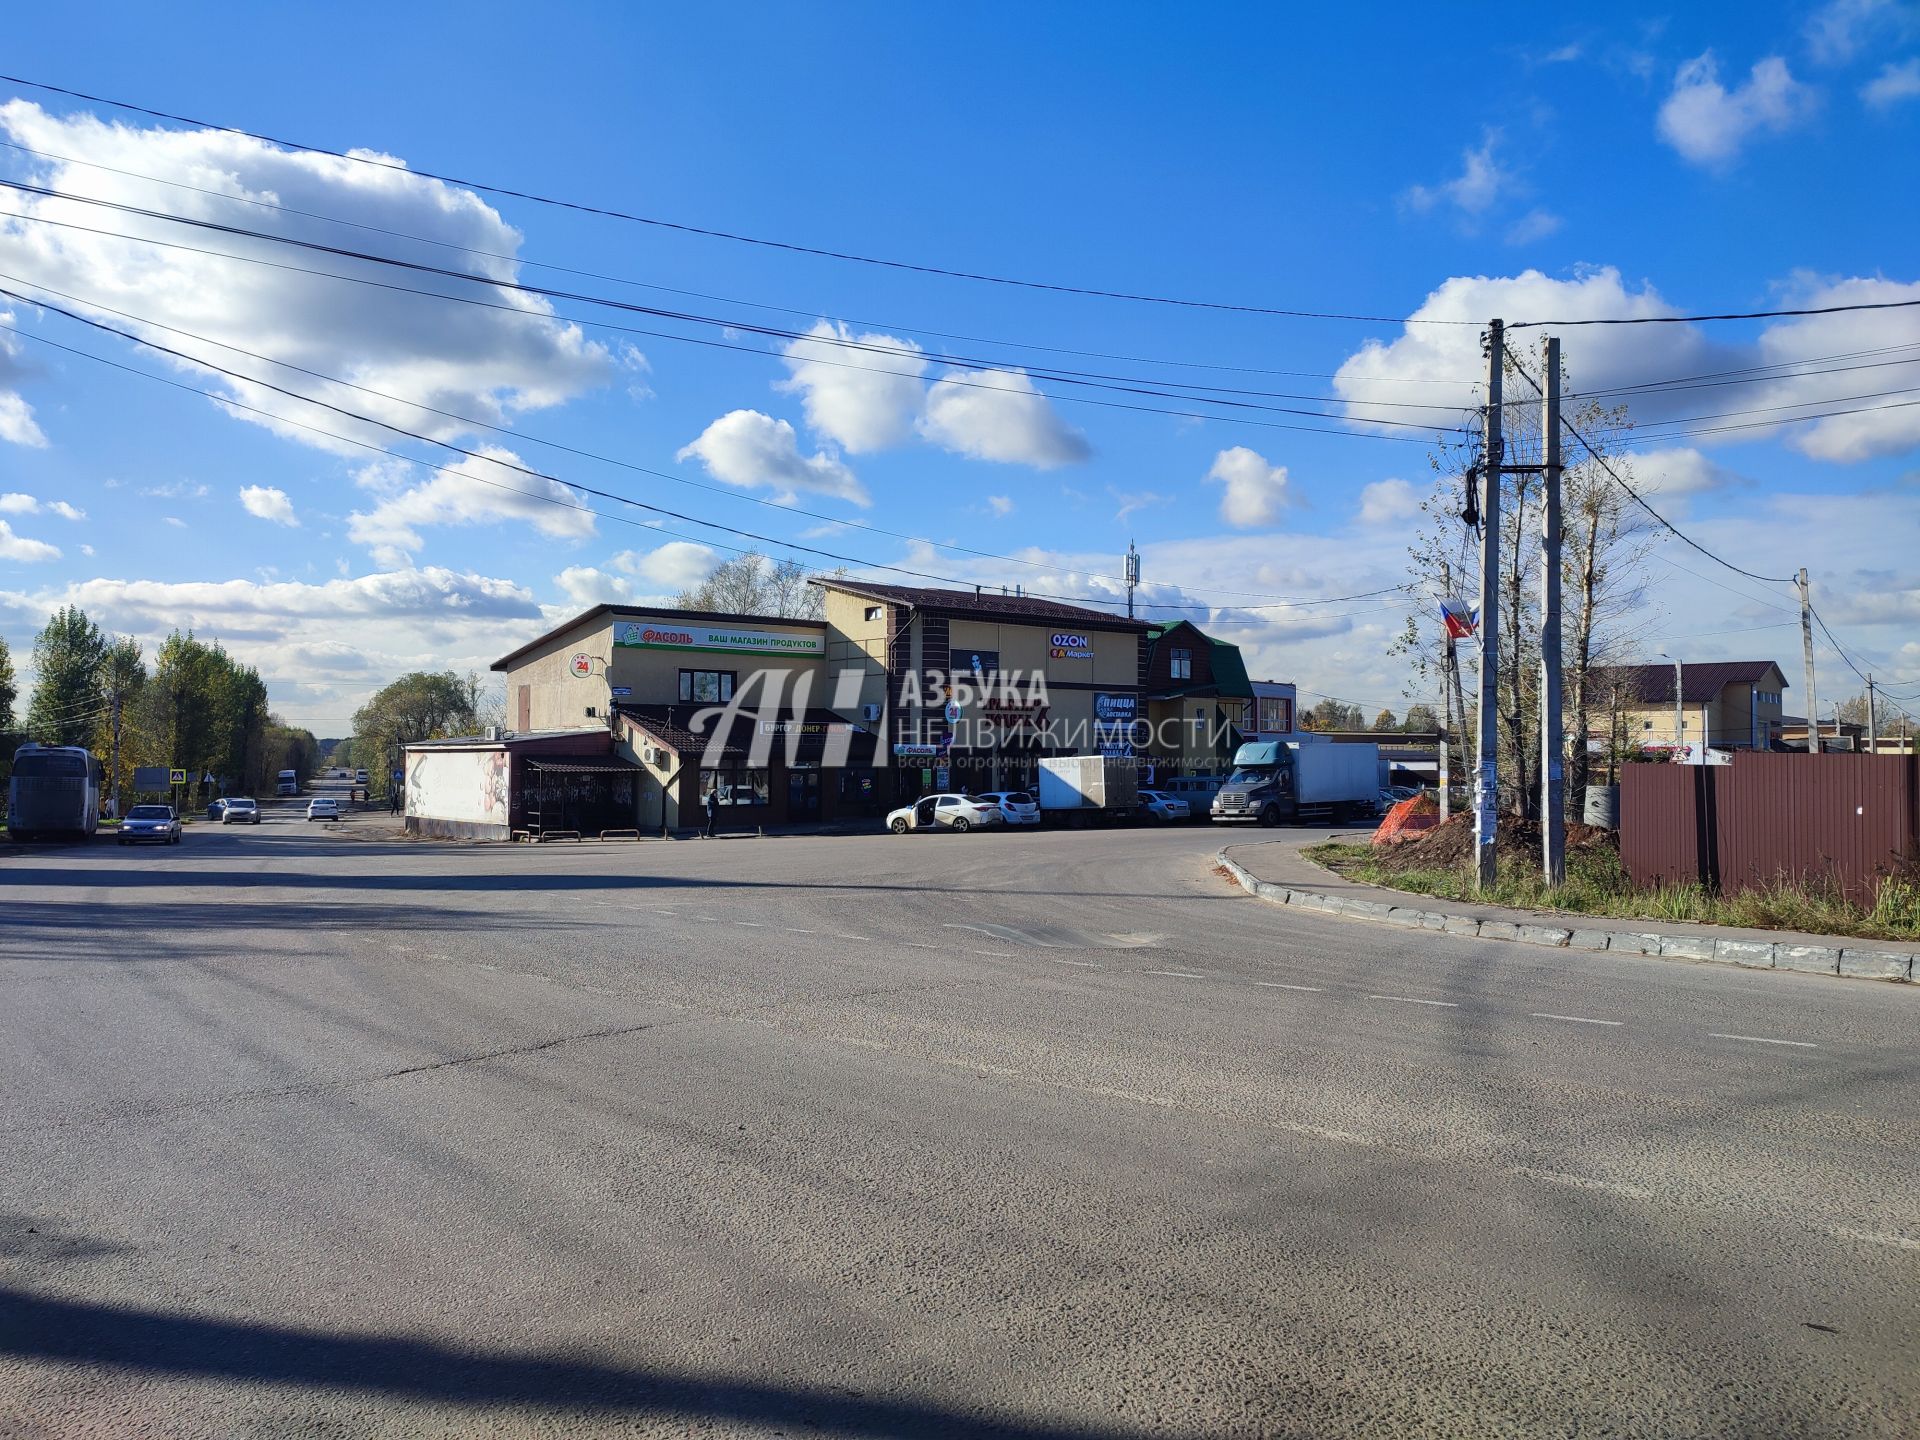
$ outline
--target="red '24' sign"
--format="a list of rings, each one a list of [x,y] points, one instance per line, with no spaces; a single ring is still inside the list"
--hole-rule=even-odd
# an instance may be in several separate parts
[[[570,660],[570,668],[573,675],[579,678],[590,678],[593,672],[593,657],[583,652],[574,654]]]

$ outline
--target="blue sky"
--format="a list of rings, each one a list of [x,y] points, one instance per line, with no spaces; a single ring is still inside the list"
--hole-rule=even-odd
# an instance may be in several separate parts
[[[804,545],[966,581],[1098,597],[1137,537],[1151,601],[1175,605],[1245,644],[1255,672],[1367,704],[1405,706],[1405,666],[1387,654],[1404,602],[1275,607],[1270,598],[1352,595],[1406,580],[1405,531],[1432,478],[1423,434],[1352,423],[1356,416],[1456,424],[1451,410],[1356,408],[1381,399],[1464,406],[1479,368],[1475,326],[1402,325],[1405,318],[1558,319],[1919,297],[1920,8],[1847,0],[1825,5],[1703,5],[1613,13],[1602,26],[1520,5],[1479,9],[1470,25],[1442,6],[1103,8],[1097,30],[1075,6],[553,7],[334,7],[324,25],[288,8],[234,23],[224,7],[103,6],[84,36],[45,7],[10,20],[0,70],[328,148],[371,150],[420,168],[754,236],[1066,285],[1383,317],[1367,324],[1129,303],[889,270],[619,222],[305,156],[0,83],[0,139],[128,174],[0,150],[0,177],[746,323],[805,329],[836,316],[859,350],[488,293],[562,318],[510,315],[0,217],[0,266],[29,292],[204,356],[573,481]],[[459,460],[11,302],[0,369],[0,629],[22,655],[50,606],[76,600],[113,628],[151,638],[188,623],[260,665],[284,714],[336,734],[365,694],[405,668],[476,667],[593,599],[666,597],[744,540],[627,509],[624,522],[511,495],[540,482],[473,460],[449,477],[293,428],[296,420],[449,464]],[[1762,575],[1811,568],[1821,609],[1854,656],[1897,688],[1920,692],[1920,407],[1645,444],[1635,474],[1692,535]],[[1610,385],[1872,349],[1875,362],[1918,355],[1920,310],[1784,322],[1562,330],[1575,386]],[[1665,546],[1623,658],[1798,657],[1785,595]],[[1897,390],[1920,383],[1904,364],[1650,398],[1644,421]],[[1317,397],[1206,421],[1081,403],[1075,395],[1182,411],[1193,404],[1023,374],[1042,365]],[[365,275],[367,266],[19,195],[0,208]],[[52,340],[260,405],[261,418],[49,348]],[[395,400],[342,390],[180,337],[182,331],[356,382]],[[168,178],[330,217],[300,218],[132,177]],[[835,525],[836,519],[1021,559],[1013,564]],[[682,477],[680,484],[548,448],[546,439]],[[471,248],[598,273],[594,279],[473,256]],[[576,325],[597,318],[740,349]],[[337,225],[340,219],[469,247],[465,252]],[[410,399],[502,426],[506,435],[410,408]],[[1823,644],[1823,695],[1847,689]]]

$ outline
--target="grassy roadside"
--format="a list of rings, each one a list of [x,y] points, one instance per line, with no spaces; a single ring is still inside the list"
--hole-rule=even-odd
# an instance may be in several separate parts
[[[1583,848],[1569,852],[1567,883],[1550,888],[1531,861],[1502,859],[1498,881],[1490,892],[1476,892],[1466,868],[1452,865],[1403,868],[1383,865],[1380,850],[1365,844],[1327,843],[1305,849],[1304,855],[1347,879],[1440,898],[1598,916],[1713,924],[1887,940],[1920,941],[1920,882],[1890,877],[1881,884],[1876,904],[1869,908],[1849,900],[1833,886],[1775,884],[1721,896],[1696,885],[1644,889],[1635,887],[1622,869],[1617,853],[1608,847]]]

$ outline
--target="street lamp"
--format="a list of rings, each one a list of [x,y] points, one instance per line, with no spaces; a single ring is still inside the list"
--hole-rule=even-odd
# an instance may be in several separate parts
[[[1682,661],[1661,651],[1661,658],[1671,660],[1674,667],[1674,677],[1675,746],[1677,751],[1684,752],[1683,674]],[[1703,735],[1703,745],[1702,762],[1705,760]]]

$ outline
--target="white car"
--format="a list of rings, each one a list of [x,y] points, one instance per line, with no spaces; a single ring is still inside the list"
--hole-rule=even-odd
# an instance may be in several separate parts
[[[905,834],[912,830],[929,830],[943,828],[964,832],[980,827],[999,826],[1005,824],[1005,817],[998,807],[985,802],[983,798],[950,793],[926,796],[889,814],[886,823],[892,834]]]
[[[1191,818],[1191,810],[1186,800],[1157,790],[1142,790],[1137,793],[1140,809],[1155,820],[1163,822],[1185,822]]]
[[[315,820],[336,821],[340,818],[340,807],[337,799],[330,797],[317,797],[311,800],[307,808],[306,819],[310,822]]]
[[[991,805],[1000,811],[1005,824],[1010,827],[1021,826],[1039,826],[1042,822],[1042,815],[1036,799],[1030,792],[1022,791],[1007,792],[989,792],[972,797],[977,803]]]
[[[220,824],[260,824],[262,818],[257,802],[251,798],[231,798],[223,801],[220,817]]]

